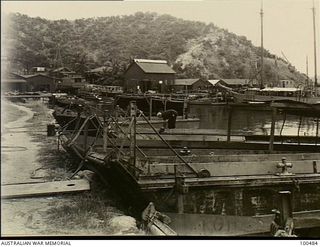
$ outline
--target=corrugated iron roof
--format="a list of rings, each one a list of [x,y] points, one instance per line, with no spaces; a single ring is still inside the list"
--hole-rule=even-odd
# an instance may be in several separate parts
[[[223,81],[227,84],[230,85],[247,85],[249,83],[249,79],[220,79]]]
[[[134,62],[146,73],[168,74],[175,74],[176,72],[168,65],[166,61],[162,60],[151,60],[139,59],[135,59]]]
[[[175,79],[174,85],[181,86],[190,86],[192,85],[200,79],[198,78],[194,79]]]
[[[51,77],[46,74],[38,73],[38,74],[24,75],[21,76],[25,78],[26,78],[26,79],[34,77],[39,76],[45,77],[53,79],[53,77]]]
[[[214,86],[215,85],[220,81],[222,81],[220,79],[217,79],[213,80],[208,80],[208,82]]]

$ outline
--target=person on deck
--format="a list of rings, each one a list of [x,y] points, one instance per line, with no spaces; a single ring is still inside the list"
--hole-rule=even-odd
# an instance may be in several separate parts
[[[174,129],[176,124],[176,119],[178,115],[177,111],[173,110],[174,109],[170,109],[163,112],[158,112],[157,115],[158,117],[163,119],[164,120],[164,124],[163,128],[167,127],[166,126],[166,124],[165,120],[168,120],[168,128],[170,129]]]

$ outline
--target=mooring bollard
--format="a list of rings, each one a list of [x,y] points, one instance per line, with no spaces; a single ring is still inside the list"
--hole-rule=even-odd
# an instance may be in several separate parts
[[[318,173],[317,169],[317,165],[316,161],[313,161],[313,173]]]
[[[292,168],[293,167],[292,163],[290,163],[286,162],[286,158],[284,156],[282,159],[282,162],[277,164],[277,168],[281,168],[282,169],[281,173],[277,173],[276,175],[284,176],[293,175],[293,173],[288,172],[288,168]]]

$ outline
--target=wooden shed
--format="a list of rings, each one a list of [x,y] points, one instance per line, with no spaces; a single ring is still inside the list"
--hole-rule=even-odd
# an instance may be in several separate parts
[[[25,75],[23,76],[27,82],[27,87],[28,91],[41,91],[54,92],[56,89],[56,83],[54,78],[46,75],[44,74],[35,74],[33,75]]]
[[[131,92],[135,93],[140,92],[154,91],[162,93],[170,92],[174,83],[175,77],[175,71],[168,65],[167,61],[163,60],[154,60],[138,59],[134,59],[127,69],[124,74],[125,82],[124,88],[126,92]]]
[[[200,78],[196,78],[194,79],[176,79],[174,83],[174,88],[175,92],[182,92],[186,93],[191,92],[196,92],[209,91],[212,86],[210,82],[207,80],[205,80]]]

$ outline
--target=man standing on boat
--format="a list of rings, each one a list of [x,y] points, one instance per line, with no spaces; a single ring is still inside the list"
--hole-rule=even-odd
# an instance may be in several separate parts
[[[178,115],[177,111],[173,110],[175,109],[170,109],[163,112],[159,112],[157,113],[157,117],[162,118],[164,120],[164,124],[163,128],[166,128],[166,120],[168,120],[168,129],[174,129],[176,124],[176,119]]]

